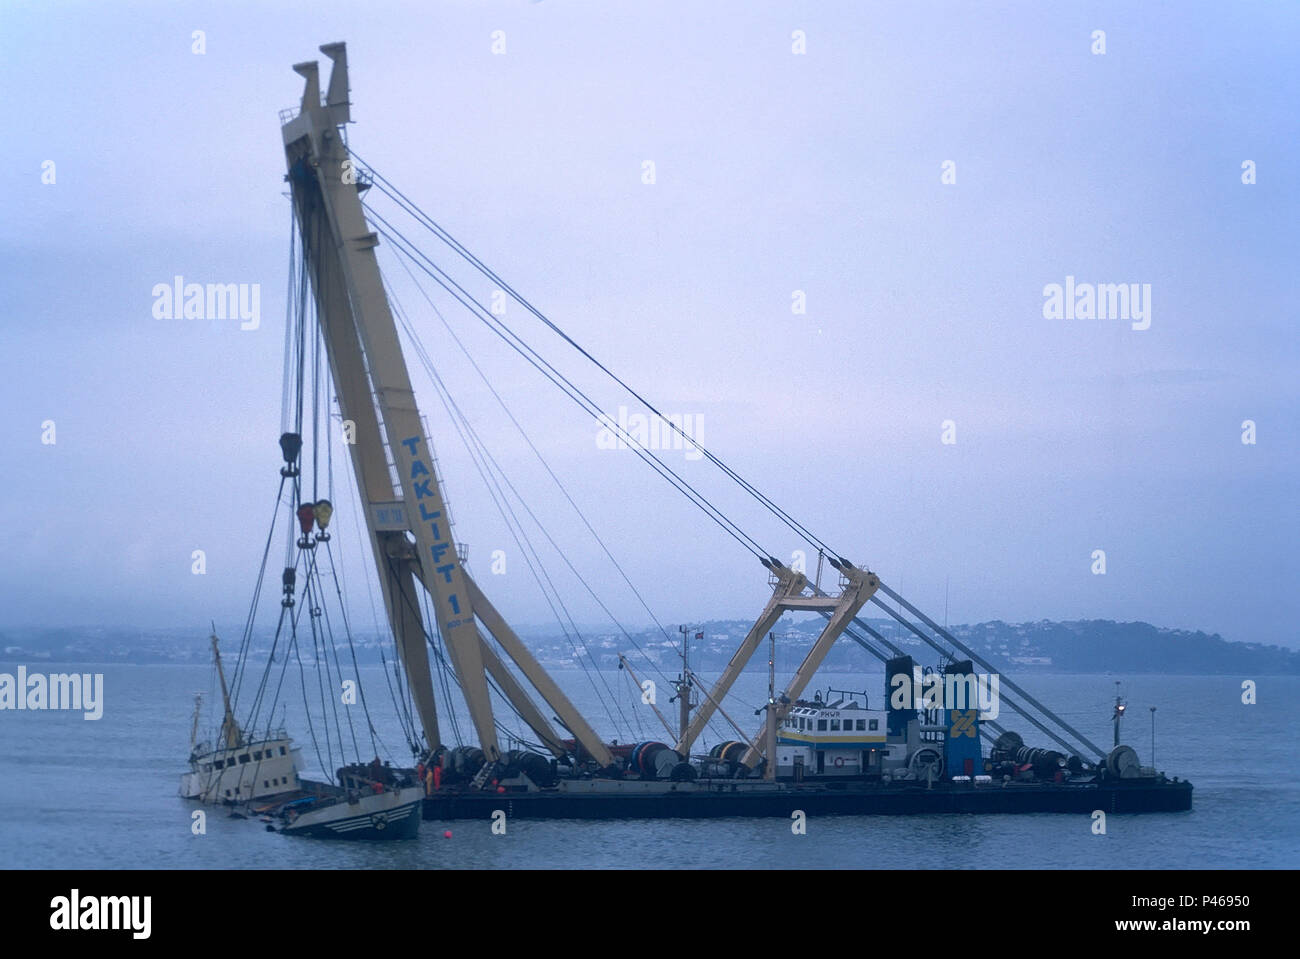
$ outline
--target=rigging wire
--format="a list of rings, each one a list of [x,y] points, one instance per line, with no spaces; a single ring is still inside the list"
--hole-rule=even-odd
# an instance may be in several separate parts
[[[359,155],[352,153],[353,157],[365,167],[379,191],[395,202],[472,266],[510,295],[554,333],[644,406],[666,423],[686,441],[699,450],[711,462],[810,545],[836,557],[841,556],[823,541],[709,450],[690,437],[641,394],[574,340],[564,331],[472,253]]]
[[[627,720],[608,681],[601,672],[573,617],[513,508],[492,471],[492,466],[501,474],[500,468],[457,405],[421,344],[416,340],[414,345],[448,415],[500,514],[526,561],[576,658],[596,693],[611,723],[619,727],[605,698],[600,692],[578,649],[579,644],[590,661],[622,720],[620,731],[626,727]],[[577,571],[503,473],[503,479],[568,566],[620,629],[621,625]],[[414,336],[410,324],[398,301],[390,291],[390,297],[396,314],[409,336]],[[565,617],[578,640],[575,644],[564,624]]]
[[[329,559],[332,577],[343,623],[354,674],[356,678],[358,695],[371,739],[371,744],[378,752],[378,733],[369,709],[364,687],[361,678],[352,631],[348,619],[343,587],[339,582],[338,567],[333,556],[332,538],[323,542]],[[328,618],[328,608],[325,614]],[[391,752],[385,747],[385,752]]]
[[[445,283],[441,277],[447,275],[419,251],[385,219],[367,205],[367,210],[373,217],[392,229],[392,233],[382,228],[377,230],[397,250],[406,256],[464,306],[493,332],[567,395],[600,421],[600,410],[588,397],[507,328],[497,323],[490,312],[448,277]],[[766,564],[775,562],[749,536],[674,471],[655,456],[649,455],[634,438],[620,430],[629,446],[643,460],[691,500],[744,547]],[[427,266],[416,258],[417,254],[427,262]],[[607,422],[606,426],[618,426]]]
[[[229,688],[232,710],[232,714],[237,707],[247,654],[251,644],[255,621],[265,577],[267,563],[275,531],[275,521],[278,516],[285,480],[282,476],[279,490],[276,494],[275,506],[266,542],[263,549],[259,570],[254,587],[253,595],[245,622],[243,633]]]
[[[376,181],[381,192],[438,237],[484,276],[495,282],[549,329],[603,373],[640,402],[676,432],[696,448],[717,467],[773,515],[821,552],[838,557],[840,555],[712,453],[687,436],[679,425],[663,414],[616,374],[571,338],[557,325],[554,323],[506,283],[395,187],[370,167],[372,181]],[[302,560],[306,566],[301,594],[302,600],[296,612],[283,609],[272,645],[272,663],[274,663],[274,651],[277,648],[287,613],[290,649],[298,664],[303,691],[307,701],[305,672],[301,658],[301,647],[298,634],[298,621],[305,605],[309,617],[314,652],[315,653],[316,679],[322,697],[321,712],[326,751],[332,765],[332,753],[329,727],[330,712],[325,708],[326,686],[332,684],[328,652],[332,652],[339,677],[343,675],[328,613],[323,611],[326,609],[323,579],[313,550],[308,556],[296,556],[293,554],[293,530],[291,521],[287,530],[290,532],[286,543],[286,570],[297,569],[298,561]],[[389,229],[379,231],[404,256],[413,262],[469,310],[481,323],[486,321],[487,327],[590,414],[598,414],[598,409],[588,396],[503,323],[497,320],[457,282],[414,246],[414,244],[380,215],[367,206],[371,214]],[[499,473],[503,481],[563,558],[563,553],[515,489],[452,398],[423,351],[410,325],[403,315],[401,319],[408,334],[413,339],[428,369],[437,383],[449,415],[474,459],[476,467],[487,482],[490,479],[490,486],[496,491],[493,493],[494,502],[498,502],[498,510],[504,505],[503,520],[505,519],[505,511],[513,518],[512,536],[514,528],[517,527],[528,544],[525,556],[532,555],[540,565],[540,559],[523,529],[523,525],[496,476]],[[307,310],[300,308],[297,314],[298,322],[292,331],[286,326],[285,374],[293,370],[294,395],[290,395],[289,376],[287,374],[282,395],[282,424],[292,422],[294,430],[301,437],[306,404],[304,403],[304,384],[306,384],[309,344],[305,343]],[[737,524],[673,470],[655,456],[647,457],[643,448],[633,440],[628,445],[726,532],[767,565],[781,565],[758,546],[758,543]],[[321,408],[327,408],[328,402],[321,399],[321,357],[324,352],[319,327],[311,345],[312,484],[314,497],[319,496],[319,443]],[[264,552],[252,609],[247,622],[235,668],[235,685],[236,698],[242,687],[248,664],[248,655],[251,652],[253,617],[263,581],[274,525]],[[295,267],[295,249],[291,232],[290,277],[288,278],[291,292],[296,278],[298,280],[299,303],[304,305],[307,290],[307,250],[303,250],[303,259],[299,267]],[[253,700],[254,718],[263,705],[270,666],[265,670]],[[351,646],[351,634],[346,618],[346,607],[342,603],[342,590],[339,584],[337,567],[334,565],[332,554],[329,559],[338,596],[343,610],[344,629],[348,632],[348,641]],[[456,676],[426,628],[426,638],[434,648],[438,661],[455,681]],[[290,496],[290,506],[301,506],[301,480],[295,477]],[[908,604],[909,611],[915,614],[938,634],[951,640],[949,635]],[[334,704],[333,720],[339,740],[339,748],[342,753],[344,742],[336,704]],[[274,716],[274,709],[288,667],[288,656],[285,657],[280,684],[277,685],[276,698],[271,702],[271,718]],[[332,452],[328,443],[326,453],[329,465],[327,466],[330,492],[333,493]],[[317,747],[317,758],[321,759],[313,725],[311,721],[311,709],[307,709],[309,729],[312,731],[313,744]],[[1066,725],[1058,718],[1030,699],[1050,719],[1056,720],[1057,724]],[[504,697],[499,687],[493,682],[492,688],[508,705],[512,705],[508,697]],[[577,634],[577,625],[560,599],[560,604]],[[355,729],[352,727],[352,720],[349,714],[348,723],[355,748],[357,748]],[[899,616],[895,616],[922,638],[927,638]],[[282,479],[280,492],[277,494],[277,505],[283,500],[284,484]],[[549,574],[545,574],[550,587],[559,599],[558,589],[550,582]],[[902,603],[902,599],[886,587],[883,590]],[[873,601],[889,610],[878,597]],[[498,721],[497,728],[510,735]],[[319,231],[321,223],[319,219],[315,222]],[[640,715],[637,719],[638,730],[640,730]],[[447,325],[440,313],[438,314],[444,325]],[[595,664],[589,649],[586,651]],[[353,650],[353,661],[355,666],[355,650]],[[1068,726],[1064,727],[1072,733],[1074,731]],[[373,740],[374,728],[370,723]],[[401,592],[406,599],[404,588]],[[561,619],[561,628],[565,628]],[[328,641],[329,650],[325,650]],[[333,697],[328,697],[333,704]],[[372,612],[373,612],[373,596],[372,596]],[[454,725],[454,711],[452,711]]]
[[[425,272],[530,364],[605,427],[617,429],[620,437],[639,457],[690,500],[742,546],[765,564],[775,561],[758,543],[720,509],[665,463],[647,450],[621,426],[605,417],[597,404],[530,347],[454,281],[429,260],[379,214],[367,205],[366,209],[376,219],[390,228],[376,230],[409,257]],[[407,250],[408,246],[430,265],[423,263]]]
[[[515,523],[519,523],[503,491],[500,502],[490,486],[496,484],[496,480],[490,480],[484,475],[485,467],[480,465],[478,457],[480,455],[485,458],[507,486],[527,512],[530,517],[573,573],[600,606],[623,635],[642,656],[655,672],[663,679],[666,684],[671,684],[672,680],[665,674],[657,661],[649,656],[647,652],[640,646],[624,626],[620,623],[577,569],[547,530],[545,526],[528,505],[527,502],[515,487],[505,472],[498,464],[477,433],[472,424],[456,404],[451,391],[445,384],[433,364],[421,341],[413,329],[406,311],[402,307],[391,287],[385,277],[384,281],[394,313],[397,317],[412,344],[418,358],[433,382],[441,400],[461,438],[466,447],[477,470],[484,479],[485,484],[489,484],[489,492],[497,506],[499,512],[504,509],[508,510]],[[485,375],[482,370],[469,354],[462,343],[431,299],[428,294],[402,258],[398,257],[398,261],[403,267],[408,276],[446,328],[452,337],[478,373],[522,435],[525,440],[546,468],[571,504],[586,523],[586,519],[563,487],[563,485],[554,474],[523,428],[519,423]],[[613,724],[614,719],[609,713],[609,709],[600,695],[600,691],[591,679],[591,675],[583,663],[580,654],[576,660],[587,675],[588,679],[606,711],[608,717]],[[620,700],[609,686],[585,643],[583,643],[584,650],[588,652],[589,657],[605,685],[610,697],[616,704]],[[649,609],[644,600],[624,573],[624,578],[647,610]],[[617,565],[617,561],[613,557],[593,529],[592,531],[594,535],[611,560]],[[633,714],[639,731],[643,734],[644,730],[641,725],[639,712],[634,709]],[[711,718],[705,727],[718,736],[718,730],[714,724],[715,720]],[[477,454],[466,439],[467,432],[474,443],[479,449],[479,454]],[[661,632],[667,636],[666,631],[651,612],[651,615]],[[510,529],[510,520],[503,514],[503,519]],[[558,602],[562,602],[558,589],[555,593]],[[626,718],[619,707],[620,714],[626,724]],[[560,625],[563,633],[564,627],[562,621]],[[536,551],[532,550],[532,555],[536,557]],[[554,607],[552,603],[552,611],[555,612]],[[512,527],[511,534],[515,535]],[[532,549],[530,542],[528,549]],[[550,582],[549,575],[546,581]],[[527,550],[524,557],[528,556]],[[530,563],[530,571],[533,565]],[[591,529],[590,524],[586,525]],[[569,641],[572,646],[572,640]]]
[[[671,644],[675,644],[642,595],[575,501],[495,387],[423,287],[402,257],[395,257],[424,299],[492,395],[575,512],[661,633]],[[432,372],[432,365],[422,344],[407,320],[403,319],[406,331],[427,371]],[[614,620],[624,634],[649,665],[667,683],[670,679],[618,622]]]
[[[460,684],[453,666],[445,656],[441,647],[434,639],[435,633],[425,627],[424,631],[426,640],[453,683],[459,688]],[[404,586],[400,590],[402,601],[413,611],[418,612],[417,601],[425,604],[426,622],[435,622],[427,608],[428,592],[420,589],[418,598],[414,603]],[[500,688],[490,674],[484,674],[489,687],[498,694],[509,710],[527,725],[522,715]],[[497,718],[494,711],[493,723],[495,727],[502,736],[521,742],[528,741],[515,731],[508,728]],[[450,705],[452,701],[450,691],[445,689],[448,716],[452,723],[456,738],[461,739],[455,712]],[[546,749],[538,744],[532,744],[539,749]]]

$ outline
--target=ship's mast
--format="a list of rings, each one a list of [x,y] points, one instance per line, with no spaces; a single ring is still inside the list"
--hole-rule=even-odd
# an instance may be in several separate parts
[[[1126,705],[1123,701],[1120,694],[1120,681],[1116,681],[1116,696],[1113,713],[1114,737],[1114,747],[1120,746],[1120,724],[1126,709]]]
[[[202,697],[202,693],[195,693],[195,706],[192,720],[191,739],[190,747],[192,752],[197,744],[198,729],[201,715]]]
[[[690,719],[692,685],[689,664],[689,648],[690,628],[686,626],[679,626],[679,631],[682,635],[682,673],[677,685],[677,693],[679,709],[679,739],[685,739],[686,732],[689,727]],[[689,758],[688,754],[683,754],[683,758]]]
[[[236,748],[242,745],[242,734],[233,714],[228,688],[219,651],[219,641],[214,629],[210,638],[218,677],[222,694],[224,711],[220,737],[227,748]]]
[[[560,737],[481,632],[480,625],[519,670],[581,746],[603,768],[614,763],[607,747],[497,612],[461,564],[431,443],[423,424],[376,259],[377,237],[366,222],[359,194],[369,185],[358,175],[340,128],[351,120],[346,45],[337,42],[319,48],[334,63],[323,103],[316,61],[293,66],[306,82],[299,110],[282,115],[282,133],[291,188],[323,338],[343,420],[351,425],[349,449],[385,604],[429,750],[442,745],[418,591],[425,590],[475,728],[478,742],[490,763],[501,758],[488,684],[489,673],[543,744],[557,757],[566,754]]]
[[[765,713],[765,747],[766,763],[763,778],[770,780],[775,780],[777,756],[776,748],[777,732],[777,721],[775,671],[775,647],[776,639],[775,632],[769,632],[768,695]]]

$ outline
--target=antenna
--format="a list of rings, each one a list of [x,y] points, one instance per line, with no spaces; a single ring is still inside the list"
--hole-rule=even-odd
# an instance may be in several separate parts
[[[195,694],[193,719],[192,724],[190,745],[192,753],[196,745],[198,728],[200,722],[202,699],[202,692],[196,692]]]
[[[1121,684],[1118,680],[1115,682],[1116,688],[1116,696],[1113,715],[1114,729],[1114,747],[1120,746],[1120,722],[1126,709],[1126,705],[1123,701],[1120,695],[1120,688]]]
[[[770,706],[775,703],[775,650],[776,640],[774,632],[769,632],[769,691],[768,702]]]
[[[683,625],[678,628],[682,636],[681,656],[682,660],[682,673],[676,685],[679,710],[679,740],[685,741],[687,731],[690,725],[691,674],[689,668],[689,649],[690,627]]]

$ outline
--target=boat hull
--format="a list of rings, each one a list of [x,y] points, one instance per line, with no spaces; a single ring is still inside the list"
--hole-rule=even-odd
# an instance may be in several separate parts
[[[421,818],[420,790],[405,789],[399,791],[361,797],[358,801],[351,803],[344,800],[301,814],[281,829],[282,834],[308,838],[371,841],[390,841],[416,838]]]
[[[1102,784],[1016,784],[1005,787],[935,784],[931,789],[919,784],[845,784],[839,787],[736,782],[723,784],[663,784],[664,789],[626,789],[550,790],[501,794],[441,791],[424,799],[423,813],[425,820],[486,819],[499,809],[509,818],[554,819],[661,819],[767,817],[789,818],[797,810],[809,816],[1043,813],[1137,813],[1189,811],[1192,806],[1192,787],[1189,782],[1118,782]]]

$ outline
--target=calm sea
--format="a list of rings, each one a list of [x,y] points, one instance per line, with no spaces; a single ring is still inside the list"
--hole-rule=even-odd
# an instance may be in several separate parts
[[[812,818],[804,836],[794,836],[787,820],[510,822],[505,836],[491,834],[488,823],[424,823],[417,842],[354,844],[287,838],[209,807],[207,834],[191,834],[191,804],[175,797],[179,776],[186,768],[193,694],[211,692],[210,669],[190,666],[75,666],[28,662],[29,671],[102,671],[106,687],[103,719],[85,722],[80,713],[0,711],[0,866],[23,868],[708,868],[1169,868],[1202,867],[1275,868],[1300,866],[1300,773],[1295,750],[1300,677],[1198,677],[1021,674],[1018,681],[1096,742],[1108,745],[1114,680],[1121,677],[1130,706],[1123,737],[1150,762],[1150,705],[1156,705],[1156,766],[1196,785],[1191,813],[1109,817],[1106,836],[1093,835],[1090,817],[1065,815]],[[402,742],[379,668],[360,670],[383,741],[399,750]],[[652,713],[633,696],[625,673],[602,674],[629,723],[641,722],[646,738],[665,738]],[[728,712],[743,726],[758,725],[751,709],[766,697],[766,676],[743,676]],[[555,677],[594,722],[606,714],[583,673],[558,671]],[[302,714],[301,691],[286,699],[286,724],[312,766],[317,765]],[[882,676],[829,676],[836,688],[867,689],[874,709],[881,701]],[[1000,721],[1033,745],[1049,745],[1028,724],[1005,712]],[[1241,682],[1256,681],[1258,704],[1242,705]]]

